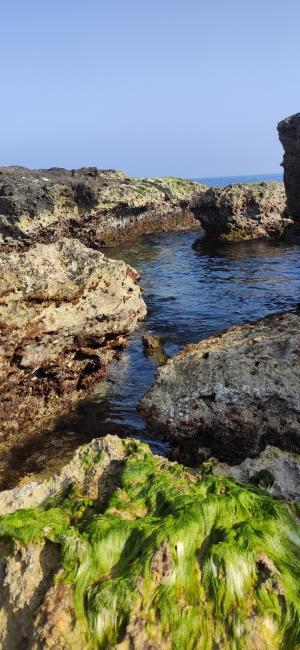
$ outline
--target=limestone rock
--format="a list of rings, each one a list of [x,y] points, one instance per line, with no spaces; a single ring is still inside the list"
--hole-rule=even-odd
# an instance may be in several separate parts
[[[44,481],[35,481],[10,490],[0,491],[0,516],[14,512],[19,509],[40,507],[57,494],[65,492],[73,485],[87,497],[97,499],[102,503],[113,490],[117,483],[120,468],[128,452],[127,441],[112,435],[107,435],[103,438],[95,439],[88,444],[79,447],[75,452],[71,460],[58,473]]]
[[[286,198],[283,184],[274,182],[264,182],[260,183],[250,183],[229,185],[225,187],[213,187],[208,189],[197,201],[195,209],[208,238],[214,239],[231,240],[264,239],[280,237],[290,221],[284,214]]]
[[[142,233],[179,229],[200,226],[192,212],[192,204],[203,192],[206,187],[192,181],[170,177],[141,179],[128,177],[121,172],[91,168],[84,168],[70,171],[65,169],[55,168],[43,170],[32,170],[21,167],[1,167],[0,172],[0,244],[3,250],[24,249],[36,242],[45,242],[54,241],[61,236],[76,237],[85,244],[94,248],[113,245],[126,238],[132,238]]]
[[[283,166],[284,168],[284,181],[287,200],[287,213],[298,222],[300,222],[300,113],[297,113],[279,122],[278,126],[279,138],[284,150]]]
[[[140,405],[143,415],[150,426],[173,441],[181,441],[184,448],[190,443],[192,453],[196,462],[198,449],[207,456],[212,454],[222,460],[241,460],[248,456],[255,456],[268,444],[273,444],[281,448],[300,452],[300,312],[273,315],[252,323],[234,327],[221,334],[188,346],[158,370],[154,383],[142,400]]]
[[[246,458],[240,465],[234,466],[230,466],[223,463],[216,464],[213,468],[213,474],[216,476],[230,476],[241,482],[250,483],[264,487],[267,487],[271,494],[296,501],[300,501],[300,456],[289,452],[283,451],[269,444],[260,454],[257,458]]]
[[[21,435],[38,429],[50,419],[66,410],[73,401],[84,395],[91,383],[104,377],[109,363],[119,356],[126,343],[126,338],[136,327],[138,322],[145,316],[146,310],[138,283],[138,274],[124,262],[110,260],[101,253],[87,248],[77,240],[62,239],[54,244],[39,244],[22,253],[1,253],[0,258],[0,313],[1,327],[0,350],[0,394],[2,406],[0,417],[1,440]]]

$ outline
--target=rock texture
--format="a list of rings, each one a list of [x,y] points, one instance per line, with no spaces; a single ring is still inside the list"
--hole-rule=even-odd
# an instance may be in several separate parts
[[[223,463],[219,463],[213,466],[212,471],[215,476],[230,476],[239,481],[256,485],[267,488],[270,493],[280,497],[295,501],[300,501],[300,456],[298,455],[283,451],[273,446],[268,445],[257,458],[246,458],[240,465],[234,466],[230,466]]]
[[[187,448],[190,440],[192,462],[197,462],[197,452],[208,456],[212,453],[222,460],[241,460],[247,456],[255,456],[269,443],[294,452],[300,452],[300,312],[269,316],[257,322],[234,327],[221,334],[188,346],[158,370],[154,383],[141,402],[141,410],[149,425],[159,432],[164,433],[173,441],[181,441],[183,448]]]
[[[151,454],[148,447],[136,441],[107,436],[77,450],[73,459],[60,474],[47,481],[0,494],[0,641],[2,650],[132,650],[211,649],[229,650],[240,647],[246,650],[255,648],[280,650],[284,647],[297,650],[300,640],[300,610],[299,589],[300,567],[300,531],[294,503],[287,506],[263,491],[238,484],[232,479],[207,473],[192,473],[181,466]]]
[[[281,121],[278,125],[279,138],[284,150],[283,166],[284,168],[284,182],[287,200],[287,214],[293,218],[300,225],[300,112]]]
[[[284,214],[286,198],[283,183],[264,182],[260,183],[236,184],[223,187],[211,187],[196,201],[195,210],[208,238],[226,240],[269,239],[280,237],[290,222]]]
[[[199,225],[192,212],[193,201],[203,193],[205,186],[186,180],[174,178],[152,178],[144,179],[130,178],[121,172],[100,170],[96,168],[84,168],[70,171],[65,169],[55,168],[44,170],[32,170],[21,167],[1,167],[0,172],[0,246],[2,250],[23,249],[37,242],[45,242],[54,241],[61,236],[76,237],[85,244],[94,248],[114,245],[124,239],[155,231],[175,230]]]
[[[36,430],[69,407],[72,402],[85,394],[91,383],[101,379],[105,376],[108,363],[119,356],[126,343],[126,336],[135,329],[139,320],[145,316],[146,308],[141,296],[137,273],[122,261],[109,260],[102,253],[87,248],[77,240],[61,239],[58,243],[46,245],[39,244],[22,253],[1,253],[0,258],[0,313],[1,327],[0,350],[0,395],[2,407],[0,417],[1,441],[6,444],[10,437],[15,438],[31,431]]]

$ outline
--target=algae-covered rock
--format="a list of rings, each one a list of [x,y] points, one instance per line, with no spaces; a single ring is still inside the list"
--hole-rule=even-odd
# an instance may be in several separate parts
[[[73,401],[84,395],[92,383],[104,378],[109,363],[119,356],[126,343],[126,337],[136,328],[138,323],[147,313],[138,283],[139,275],[123,261],[108,260],[101,252],[89,249],[78,241],[64,238],[54,244],[39,244],[22,253],[0,253],[0,307],[1,311],[0,366],[0,394],[2,406],[0,417],[1,440],[22,435],[30,431],[36,430],[50,419],[66,410]]]
[[[300,529],[292,510],[255,486],[243,486],[228,478],[191,473],[181,466],[151,454],[148,447],[136,441],[119,440],[111,436],[81,448],[63,474],[33,489],[30,503],[25,493],[24,509],[12,511],[13,497],[20,508],[23,487],[0,496],[0,509],[11,512],[0,517],[0,557],[3,580],[0,585],[0,637],[3,650],[75,649],[79,648],[100,649],[204,650],[241,648],[296,649],[300,641]]]
[[[248,456],[256,456],[268,443],[295,452],[300,452],[300,312],[268,316],[256,322],[232,327],[225,332],[188,346],[159,369],[154,383],[141,402],[141,410],[150,426],[161,434],[165,433],[171,441],[182,442],[183,452],[190,443],[192,457],[197,463],[197,454],[215,455],[222,460],[242,460]]]
[[[33,170],[21,167],[1,167],[0,172],[0,244],[5,250],[26,248],[36,242],[46,242],[53,241],[62,236],[77,237],[85,244],[94,248],[116,244],[124,239],[133,238],[139,234],[180,229],[200,226],[192,212],[193,201],[204,191],[205,187],[192,181],[172,177],[139,179],[128,177],[121,172],[91,168],[84,168],[70,171],[65,169],[55,168],[43,170]]]
[[[211,187],[198,200],[195,209],[208,238],[226,240],[272,239],[281,236],[290,221],[284,213],[286,199],[283,183],[269,182],[253,183],[235,184],[224,187]]]

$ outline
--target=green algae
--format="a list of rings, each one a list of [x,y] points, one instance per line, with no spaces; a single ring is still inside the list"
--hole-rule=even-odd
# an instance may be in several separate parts
[[[256,487],[241,485],[231,479],[211,476],[208,467],[202,475],[193,475],[181,466],[152,455],[147,446],[134,441],[127,445],[128,454],[118,486],[103,505],[80,494],[74,488],[53,498],[42,508],[18,511],[0,518],[0,535],[23,544],[49,539],[60,544],[64,580],[73,586],[75,612],[78,619],[85,622],[89,641],[94,648],[113,648],[123,640],[126,647],[126,628],[130,622],[132,634],[141,634],[141,629],[147,642],[155,647],[179,650],[211,650],[216,647],[240,650],[255,648],[300,648],[300,535],[299,526],[287,506]]]

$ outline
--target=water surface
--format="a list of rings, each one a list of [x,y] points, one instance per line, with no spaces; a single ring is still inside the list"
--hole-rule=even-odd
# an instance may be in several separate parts
[[[110,257],[123,259],[138,270],[142,277],[144,296],[148,309],[148,317],[137,332],[131,336],[128,348],[123,355],[122,360],[113,364],[108,381],[99,385],[88,398],[78,404],[74,411],[58,421],[54,431],[45,431],[12,450],[0,464],[5,479],[1,486],[11,486],[23,475],[40,472],[49,473],[65,462],[78,445],[105,434],[133,435],[148,440],[143,421],[136,411],[137,403],[152,381],[155,373],[155,365],[151,358],[143,355],[142,334],[148,332],[161,336],[167,353],[174,354],[188,343],[195,342],[235,324],[256,319],[265,315],[294,308],[299,302],[300,262],[300,247],[282,243],[256,242],[230,242],[207,244],[199,236],[199,232],[187,232],[149,235],[129,245],[107,251]],[[157,441],[152,444],[155,452],[168,453],[168,446]]]

